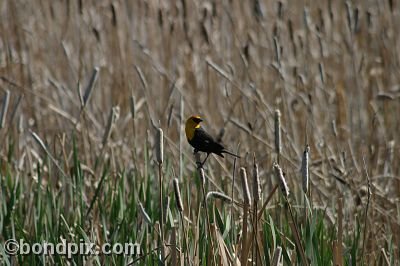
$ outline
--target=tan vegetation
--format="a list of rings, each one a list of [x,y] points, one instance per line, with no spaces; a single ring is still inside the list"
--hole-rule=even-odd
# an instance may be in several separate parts
[[[37,184],[54,194],[54,202],[60,201],[53,222],[58,224],[61,213],[69,224],[79,223],[99,241],[105,240],[102,230],[107,225],[114,229],[114,222],[103,219],[109,209],[110,217],[119,217],[113,202],[120,195],[125,211],[123,217],[130,217],[125,227],[138,231],[149,251],[157,246],[156,224],[144,230],[138,218],[148,211],[147,220],[158,222],[159,201],[166,205],[174,198],[173,181],[181,202],[179,211],[168,205],[159,224],[166,243],[177,241],[184,250],[191,250],[178,259],[195,265],[201,260],[200,247],[195,244],[205,231],[212,230],[213,244],[210,260],[221,263],[255,260],[268,248],[271,262],[274,254],[286,254],[293,263],[304,262],[309,253],[299,248],[297,234],[288,235],[287,246],[297,247],[300,254],[295,260],[282,246],[268,247],[261,243],[263,226],[268,220],[267,213],[257,224],[257,214],[253,218],[250,194],[243,197],[239,174],[251,173],[256,162],[260,188],[259,212],[269,194],[274,194],[267,208],[277,227],[283,223],[285,200],[273,189],[280,182],[273,169],[274,162],[278,162],[290,190],[289,201],[300,227],[312,214],[302,210],[307,201],[311,210],[321,210],[326,228],[333,228],[335,242],[326,242],[335,262],[341,266],[351,252],[351,239],[362,228],[355,262],[377,264],[389,261],[393,265],[399,262],[400,224],[400,155],[399,151],[400,107],[400,9],[396,1],[239,1],[154,1],[40,1],[0,0],[0,95],[2,101],[0,165],[0,201],[15,205],[15,215],[27,220],[16,227],[29,236],[37,235],[35,212],[38,207]],[[223,200],[208,200],[211,219],[216,219],[214,207],[226,215],[231,211],[236,234],[227,242],[225,233],[203,226],[201,204],[206,204],[198,178],[192,151],[184,136],[184,122],[191,114],[200,114],[209,133],[221,138],[227,149],[241,155],[234,168],[233,159],[210,156],[204,168],[210,197]],[[5,210],[0,227],[2,243],[15,227]],[[176,228],[172,228],[171,214],[184,226],[183,235],[175,239]],[[75,140],[82,177],[73,174],[77,162],[74,153]],[[308,169],[302,168],[302,158],[306,148]],[[19,186],[16,202],[12,201],[13,189]],[[248,257],[240,257],[243,245],[248,251]],[[250,223],[242,220],[244,207]],[[275,137],[279,117],[279,140]],[[163,148],[155,145],[164,137]],[[248,178],[249,187],[254,188],[252,178]],[[256,236],[252,235],[251,228],[258,228]],[[157,189],[162,179],[164,191]],[[164,201],[158,199],[159,192],[164,194]],[[245,223],[249,232],[241,232]],[[167,244],[166,255],[171,252]],[[152,186],[148,195],[147,185]]]

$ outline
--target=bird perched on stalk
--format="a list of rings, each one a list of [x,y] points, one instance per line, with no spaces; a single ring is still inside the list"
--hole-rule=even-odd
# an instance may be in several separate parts
[[[224,158],[224,153],[231,155],[235,157],[240,158],[239,156],[231,152],[226,150],[224,146],[218,142],[214,140],[214,138],[205,131],[201,127],[200,123],[203,121],[200,116],[192,116],[187,119],[185,127],[185,133],[189,144],[193,147],[195,152],[199,152],[198,151],[207,153],[206,159],[202,162],[202,166],[204,164],[210,154],[213,153],[218,155]]]

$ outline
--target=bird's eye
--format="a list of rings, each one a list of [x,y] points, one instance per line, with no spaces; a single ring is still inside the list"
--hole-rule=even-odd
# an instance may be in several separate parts
[[[194,117],[193,120],[195,123],[199,123],[203,121],[202,119],[198,117]]]

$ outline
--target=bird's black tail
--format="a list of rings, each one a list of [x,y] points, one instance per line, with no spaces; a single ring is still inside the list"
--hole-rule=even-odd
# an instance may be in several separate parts
[[[225,153],[235,157],[238,158],[242,158],[236,154],[233,153],[226,150],[224,150],[220,153]]]

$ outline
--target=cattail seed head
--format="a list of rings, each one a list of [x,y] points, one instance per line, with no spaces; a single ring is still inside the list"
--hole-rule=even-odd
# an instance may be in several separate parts
[[[241,167],[240,170],[240,176],[242,181],[242,185],[244,201],[245,204],[250,205],[250,193],[247,180],[247,176],[246,171],[244,167]]]
[[[205,175],[204,170],[201,166],[200,168],[198,168],[200,178],[203,185],[205,184]]]
[[[288,197],[289,195],[289,189],[286,182],[285,178],[283,174],[283,172],[280,166],[275,162],[273,166],[276,174],[278,178],[280,183],[281,189],[285,196]]]
[[[225,202],[230,203],[232,202],[232,198],[220,192],[214,191],[210,191],[212,192],[208,192],[206,196],[206,198],[207,202],[209,198],[212,197],[216,199],[219,199]]]
[[[179,211],[179,212],[183,212],[183,210],[184,210],[182,201],[180,191],[178,178],[174,178],[173,181],[174,192],[176,201],[177,207]]]
[[[10,91],[8,90],[6,90],[6,92],[4,96],[2,104],[2,108],[0,118],[0,128],[4,128],[6,120],[8,109],[10,98]]]
[[[275,120],[274,124],[275,128],[275,145],[276,153],[279,154],[281,153],[281,113],[279,109],[276,109],[275,112]]]
[[[254,161],[253,170],[253,200],[257,202],[260,200],[260,196],[261,192],[259,176],[258,163],[257,165]]]
[[[271,265],[280,265],[281,256],[282,252],[282,247],[278,246],[275,250],[272,261]]]
[[[83,105],[84,107],[87,103],[92,93],[94,87],[96,83],[99,73],[99,67],[95,66],[97,67],[94,67],[91,78],[90,79],[88,86],[86,87],[84,95],[82,101],[83,99]]]
[[[20,114],[18,122],[18,133],[20,133],[20,134],[24,132],[24,118],[23,114]]]
[[[309,145],[307,145],[303,154],[302,161],[301,174],[302,172],[302,186],[304,193],[307,193],[309,186],[309,155],[310,149]]]
[[[388,162],[391,163],[393,162],[394,155],[395,141],[396,140],[391,140],[390,142],[389,140],[387,147],[388,145]]]
[[[281,48],[277,37],[274,37],[273,41],[274,41],[275,54],[276,60],[280,66],[281,63],[280,61],[281,59]]]
[[[113,106],[109,114],[105,132],[103,136],[103,138],[102,143],[104,147],[107,143],[111,135],[113,129],[115,125],[119,118],[120,114],[120,107],[118,106]]]
[[[157,131],[156,148],[156,157],[158,164],[162,164],[163,162],[163,130],[160,128],[159,127]]]

